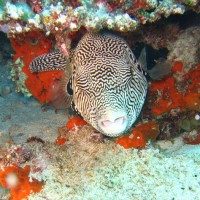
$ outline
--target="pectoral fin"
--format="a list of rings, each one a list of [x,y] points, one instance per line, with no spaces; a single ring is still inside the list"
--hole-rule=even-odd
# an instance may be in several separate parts
[[[31,72],[42,72],[47,71],[60,70],[64,70],[66,69],[68,65],[68,61],[63,54],[58,51],[55,52],[41,55],[37,57],[30,63],[29,68]]]
[[[73,92],[71,84],[71,76],[69,72],[68,71],[64,71],[62,78],[56,83],[51,86],[51,90],[50,95],[51,103],[54,107],[56,109],[62,109],[69,108],[71,106],[72,96]]]

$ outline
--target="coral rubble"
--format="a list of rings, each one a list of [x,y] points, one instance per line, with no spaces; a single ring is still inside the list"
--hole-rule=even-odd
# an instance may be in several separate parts
[[[189,194],[193,199],[197,198],[199,190],[198,184],[199,170],[199,156],[194,160],[192,156],[199,155],[198,149],[193,155],[188,152],[184,155],[175,154],[167,155],[161,153],[156,149],[151,148],[140,151],[133,149],[125,149],[115,144],[107,139],[104,143],[99,144],[91,143],[88,139],[88,135],[92,130],[89,126],[84,126],[77,132],[70,132],[69,139],[67,143],[63,146],[56,147],[49,144],[44,145],[37,156],[42,155],[44,151],[51,155],[48,162],[43,155],[43,159],[39,159],[37,165],[41,165],[48,163],[46,167],[40,170],[38,174],[32,173],[29,175],[38,179],[43,179],[46,183],[43,189],[40,193],[31,194],[28,199],[43,199],[48,198],[61,199],[93,199],[97,194],[100,199],[109,199],[113,197],[123,199],[129,199],[133,197],[137,199],[146,199],[147,197],[153,199],[158,199],[161,194],[157,191],[162,187],[163,196],[178,197],[181,195],[185,197]],[[177,185],[178,180],[181,186]],[[190,178],[190,181],[185,181]],[[183,186],[185,189],[181,189]]]
[[[91,127],[86,125],[74,130],[68,131],[68,140],[64,145],[58,146],[53,143],[46,142],[44,143],[37,139],[32,138],[22,150],[20,146],[14,144],[7,149],[7,154],[16,149],[24,151],[25,148],[31,150],[32,155],[21,164],[4,167],[5,171],[0,171],[0,181],[4,187],[5,180],[14,187],[11,190],[12,199],[17,199],[16,194],[21,198],[27,198],[32,200],[39,199],[84,199],[93,199],[98,193],[99,199],[109,199],[113,196],[120,199],[133,197],[137,199],[146,199],[147,196],[153,199],[158,199],[161,194],[157,192],[162,188],[163,196],[174,198],[181,196],[185,198],[189,196],[194,199],[198,199],[200,170],[198,166],[200,162],[199,149],[192,151],[185,151],[184,155],[176,152],[166,154],[150,146],[146,149],[141,150],[133,149],[125,149],[121,147],[108,138],[106,138],[104,143],[96,144],[89,140],[89,136],[95,130]],[[157,132],[158,128],[154,122],[148,122],[137,127],[139,131],[145,130],[148,135],[148,130]],[[10,175],[5,178],[10,172],[15,173]],[[23,190],[17,190],[23,186]],[[15,163],[14,156],[12,162]],[[1,152],[6,151],[3,148]],[[17,178],[17,182],[13,181]]]
[[[7,34],[15,51],[11,74],[12,79],[16,84],[16,91],[21,92],[28,97],[32,95],[42,103],[50,104],[52,100],[52,90],[56,90],[64,71],[55,71],[39,73],[31,73],[29,69],[30,62],[36,57],[42,54],[50,52],[55,49],[59,50],[65,55],[66,59],[71,59],[71,43],[77,40],[88,30],[98,31],[102,29],[107,29],[117,31],[126,37],[132,48],[132,43],[140,42],[150,45],[155,49],[165,48],[168,52],[166,56],[166,62],[157,60],[157,67],[162,62],[162,68],[165,68],[167,77],[162,78],[163,74],[157,76],[160,80],[151,82],[148,94],[146,110],[142,113],[149,120],[157,120],[161,117],[165,122],[161,129],[169,130],[169,124],[173,124],[174,128],[179,132],[186,127],[184,122],[192,122],[192,117],[199,112],[199,82],[197,78],[199,75],[199,51],[200,31],[199,26],[194,26],[184,29],[174,23],[164,24],[161,19],[158,24],[152,24],[162,18],[167,18],[171,15],[176,14],[182,14],[187,11],[198,12],[199,5],[199,1],[195,0],[183,0],[179,1],[169,0],[164,1],[158,0],[123,0],[119,1],[111,0],[74,1],[64,0],[60,1],[56,0],[43,1],[39,0],[15,1],[6,1],[2,0],[0,3],[0,30]],[[186,113],[181,119],[176,116],[166,119],[170,115],[178,115],[175,113]],[[154,78],[159,73],[156,66],[151,72]],[[145,138],[142,146],[147,143]],[[136,33],[136,39],[133,37]],[[134,41],[129,41],[133,38]],[[159,70],[164,72],[164,69]]]

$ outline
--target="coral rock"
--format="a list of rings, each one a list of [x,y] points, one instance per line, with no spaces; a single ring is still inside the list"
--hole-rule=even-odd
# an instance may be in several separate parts
[[[173,41],[172,40],[168,47],[169,52],[168,57],[167,59],[170,61],[182,61],[186,69],[186,71],[189,71],[194,65],[199,63],[200,61],[199,51],[200,37],[200,29],[197,25],[196,27],[192,27],[185,30],[180,33],[180,35],[175,42]]]
[[[197,145],[195,144],[200,144],[200,130],[198,131],[192,130],[194,131],[192,131],[188,134],[183,136],[183,140],[186,144]]]

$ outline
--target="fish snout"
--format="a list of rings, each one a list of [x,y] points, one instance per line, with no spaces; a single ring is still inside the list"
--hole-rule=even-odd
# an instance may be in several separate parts
[[[114,137],[118,136],[122,134],[126,131],[127,127],[127,118],[125,113],[110,113],[105,117],[101,117],[103,118],[99,119],[98,124],[103,133],[104,134],[108,136]]]
[[[118,125],[122,125],[123,124],[125,120],[125,116],[120,116],[122,117],[119,117],[115,119],[113,120],[115,121],[105,120],[101,121],[101,125],[104,127],[108,127],[114,123],[114,124]]]

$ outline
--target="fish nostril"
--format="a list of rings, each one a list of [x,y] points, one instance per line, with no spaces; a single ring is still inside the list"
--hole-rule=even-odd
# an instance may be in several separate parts
[[[123,123],[125,119],[124,115],[123,117],[116,118],[115,121],[116,124],[123,124]]]
[[[106,120],[101,122],[102,126],[107,127],[111,125],[113,123],[111,122],[112,121]]]

